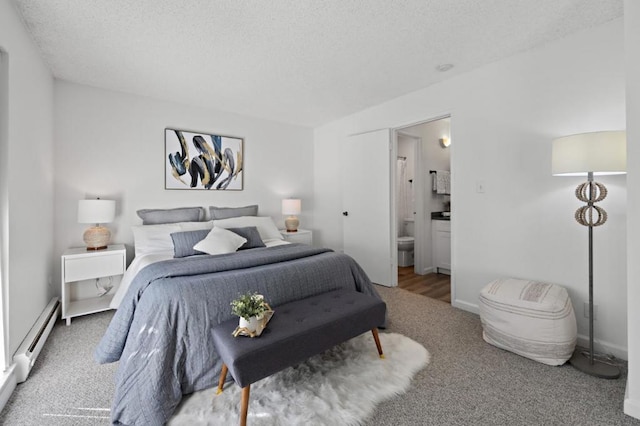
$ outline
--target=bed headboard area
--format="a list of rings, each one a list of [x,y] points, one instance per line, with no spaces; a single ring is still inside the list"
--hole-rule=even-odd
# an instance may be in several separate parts
[[[140,209],[136,213],[142,220],[142,224],[130,226],[133,233],[135,256],[152,252],[161,252],[174,249],[174,241],[171,235],[177,233],[200,230],[210,231],[214,227],[219,228],[232,229],[237,232],[248,227],[253,228],[257,233],[261,243],[265,241],[281,240],[282,237],[278,228],[270,216],[258,216],[258,204],[239,207],[227,207],[209,206],[209,214],[206,218],[204,207],[183,207],[164,209]]]
[[[181,207],[165,209],[142,209],[136,211],[137,215],[143,220],[142,225],[149,225],[173,223],[186,222],[196,222],[209,220],[224,219],[243,216],[258,216],[258,204],[239,207],[227,207],[209,206],[209,217],[207,217],[205,208],[201,207]]]

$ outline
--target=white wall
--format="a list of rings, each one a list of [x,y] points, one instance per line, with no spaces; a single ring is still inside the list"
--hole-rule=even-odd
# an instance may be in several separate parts
[[[640,276],[640,223],[637,219],[640,215],[640,158],[640,92],[640,57],[637,53],[640,48],[640,2],[633,0],[625,0],[625,50],[626,69],[627,135],[628,169],[627,180],[629,187],[627,207],[628,211],[627,258],[628,262],[627,291],[628,322],[629,326],[628,341],[628,361],[629,373],[627,385],[627,392],[624,409],[626,413],[640,419],[640,336],[637,331],[640,320]]]
[[[2,283],[8,282],[8,275],[5,273],[8,262],[8,240],[3,236],[8,235],[9,226],[8,221],[8,187],[9,189],[8,168],[9,163],[8,154],[8,119],[9,115],[8,104],[8,98],[9,94],[8,89],[9,74],[8,65],[8,56],[5,51],[0,50],[0,366],[3,370],[8,364],[6,361],[8,353],[6,355],[9,340],[8,325],[8,314],[5,319],[5,316],[8,312],[7,306],[8,296],[8,287]],[[1,397],[0,404],[3,404]]]
[[[129,260],[133,255],[131,225],[142,224],[135,211],[144,208],[164,208],[182,206],[241,206],[259,203],[259,215],[271,215],[280,227],[284,227],[280,199],[290,197],[302,198],[301,227],[312,229],[313,191],[312,132],[310,128],[287,125],[214,110],[193,107],[64,82],[56,80],[55,87],[55,158],[56,172],[55,195],[55,252],[57,257],[66,247],[83,246],[82,234],[87,225],[76,223],[77,200],[96,196],[118,200],[116,221],[108,225],[112,232],[112,242],[127,244]],[[164,131],[165,127],[244,137],[244,191],[164,190],[165,162]]]
[[[588,333],[588,322],[583,315],[583,303],[588,300],[587,231],[573,220],[573,214],[579,203],[572,194],[580,178],[551,177],[551,140],[555,137],[588,131],[625,128],[625,93],[623,61],[623,20],[617,20],[588,30],[385,103],[315,129],[315,201],[314,224],[321,230],[320,244],[341,248],[340,187],[343,178],[329,160],[348,135],[373,129],[402,127],[428,119],[451,114],[452,202],[452,244],[453,284],[456,289],[453,305],[475,311],[479,292],[490,280],[503,276],[543,280],[567,287],[576,308],[579,332],[584,338]],[[626,315],[626,251],[625,176],[601,178],[611,193],[602,205],[609,213],[609,223],[595,231],[595,302],[599,307],[595,330],[596,339],[617,355],[626,357],[627,336]],[[485,193],[475,192],[476,181],[484,181]]]
[[[1,209],[0,218],[3,225],[3,279],[5,302],[8,306],[8,355],[12,355],[33,325],[53,294],[53,288],[47,284],[51,275],[53,258],[53,165],[52,158],[53,110],[53,78],[25,30],[19,17],[9,2],[3,0],[0,4],[0,48],[5,54],[4,58],[8,63],[8,111],[6,137],[0,137],[3,157],[0,190]]]

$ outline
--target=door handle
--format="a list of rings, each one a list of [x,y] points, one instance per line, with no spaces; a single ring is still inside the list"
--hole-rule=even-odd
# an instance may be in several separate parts
[[[348,216],[349,212],[348,214],[348,211],[344,211],[342,212],[343,216]]]

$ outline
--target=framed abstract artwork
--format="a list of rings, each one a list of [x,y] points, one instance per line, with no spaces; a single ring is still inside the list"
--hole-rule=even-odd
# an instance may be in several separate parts
[[[243,138],[165,128],[165,189],[231,190],[243,190]]]

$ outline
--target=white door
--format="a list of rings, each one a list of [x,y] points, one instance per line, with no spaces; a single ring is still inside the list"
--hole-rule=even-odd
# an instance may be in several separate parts
[[[391,130],[384,129],[350,137],[344,147],[342,159],[343,185],[343,230],[344,252],[356,260],[374,283],[389,286],[397,286],[397,259],[395,259],[395,238],[392,238],[392,224],[395,219],[395,214],[391,207],[392,158]]]

